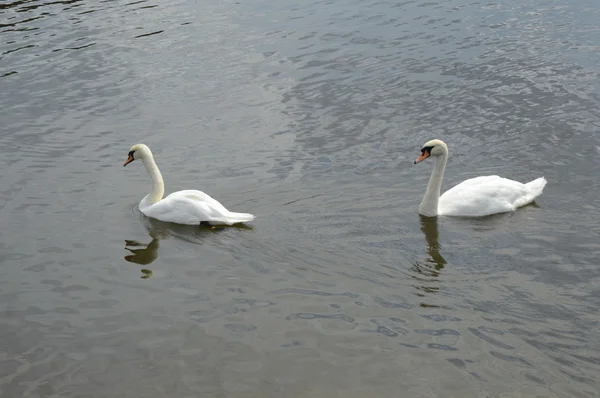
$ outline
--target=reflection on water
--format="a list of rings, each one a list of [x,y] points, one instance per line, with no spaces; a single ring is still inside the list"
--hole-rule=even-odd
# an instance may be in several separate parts
[[[191,243],[202,244],[204,240],[216,234],[219,234],[229,229],[240,230],[254,230],[253,226],[244,224],[226,225],[219,225],[213,226],[209,224],[205,223],[198,225],[188,225],[165,222],[152,218],[141,216],[140,219],[151,238],[159,237],[164,239],[170,237]]]
[[[186,242],[201,245],[203,244],[205,239],[221,233],[229,229],[242,230],[253,230],[252,226],[244,224],[236,224],[232,226],[223,225],[213,226],[204,223],[196,226],[175,224],[141,216],[140,220],[144,226],[151,240],[150,243],[145,244],[134,240],[125,240],[125,249],[132,253],[123,257],[128,262],[141,265],[147,265],[152,263],[158,259],[160,244],[161,239],[165,239],[172,238]],[[143,268],[141,270],[143,279],[147,279],[153,275],[152,270]]]
[[[124,259],[129,262],[142,265],[147,265],[155,261],[158,257],[158,252],[160,245],[160,239],[158,234],[152,230],[148,230],[149,234],[152,239],[150,243],[146,244],[140,243],[134,240],[125,240],[125,249],[133,253],[125,256]],[[141,270],[142,274],[141,279],[147,279],[151,277],[153,273],[151,269],[143,268]],[[131,247],[144,247],[133,249]]]
[[[266,2],[156,1],[14,0],[0,4],[0,312],[0,397],[280,397],[390,397],[403,390],[408,397],[597,397],[600,372],[597,310],[600,305],[598,178],[592,171],[600,168],[598,73],[600,8],[588,1],[556,2],[375,1]],[[444,185],[450,187],[475,175],[498,174],[523,182],[542,174],[550,181],[539,203],[512,213],[478,219],[416,217],[427,176],[395,161],[407,157],[411,166],[414,151],[431,136],[442,138],[453,148]],[[195,186],[225,200],[227,207],[257,208],[255,229],[178,226],[151,220],[131,211],[147,188],[147,175],[123,175],[121,153],[134,142],[145,142],[154,148],[170,192]]]
[[[426,240],[430,257],[427,261],[435,265],[435,269],[439,271],[443,268],[446,263],[446,261],[440,253],[441,246],[439,240],[438,217],[427,217],[420,215],[421,228]]]
[[[442,270],[446,264],[446,261],[440,253],[441,246],[439,242],[439,238],[438,217],[426,217],[419,214],[422,234],[423,232],[427,246],[427,250],[429,257],[423,260],[416,260],[410,269],[419,275],[414,275],[411,277],[420,283],[415,288],[419,291],[417,295],[424,298],[426,293],[437,293],[440,289],[438,277],[440,276]],[[436,307],[438,306],[421,303],[421,307]]]
[[[133,255],[128,255],[124,257],[126,261],[131,262],[137,264],[146,265],[151,263],[155,261],[158,257],[158,251],[160,244],[160,239],[157,237],[153,237],[151,242],[147,244],[143,244],[136,241],[130,240],[125,240],[126,245],[125,249],[130,251]],[[145,248],[139,249],[132,249],[129,247],[139,247],[141,246],[145,246]]]

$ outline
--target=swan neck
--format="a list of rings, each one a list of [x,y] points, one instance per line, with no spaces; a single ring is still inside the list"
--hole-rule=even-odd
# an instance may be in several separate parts
[[[426,216],[438,216],[438,209],[441,186],[447,162],[447,153],[444,154],[436,157],[435,162],[425,194],[419,208],[419,214]]]
[[[151,204],[153,204],[161,200],[164,194],[164,184],[162,176],[158,167],[155,162],[153,157],[150,156],[143,159],[143,162],[146,169],[151,178],[152,182],[152,187],[147,199]]]

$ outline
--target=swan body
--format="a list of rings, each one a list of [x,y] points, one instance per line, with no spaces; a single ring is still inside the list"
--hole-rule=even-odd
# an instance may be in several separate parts
[[[479,217],[499,213],[513,211],[520,207],[532,202],[542,193],[547,182],[545,178],[541,177],[528,183],[523,183],[494,175],[477,177],[466,180],[450,189],[440,196],[440,191],[448,156],[448,147],[442,140],[431,140],[424,144],[421,150],[421,155],[413,162],[417,164],[431,156],[435,157],[435,164],[424,196],[419,208],[419,214],[426,216],[435,216],[439,215]]]
[[[206,222],[212,225],[230,225],[252,221],[256,217],[248,213],[238,213],[229,211],[220,203],[204,192],[196,190],[184,190],[173,193],[164,198],[164,182],[161,174],[154,160],[153,154],[145,144],[138,144],[131,147],[125,166],[137,159],[141,159],[152,180],[152,188],[149,194],[144,197],[139,204],[139,210],[146,216],[167,222],[190,225],[197,225],[202,222]]]

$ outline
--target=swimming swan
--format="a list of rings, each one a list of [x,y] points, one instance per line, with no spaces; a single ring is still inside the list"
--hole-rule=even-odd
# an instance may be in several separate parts
[[[433,217],[438,215],[459,216],[470,216],[474,217],[512,211],[533,201],[541,194],[547,182],[545,178],[541,177],[526,184],[494,175],[477,177],[466,180],[450,189],[440,196],[440,190],[448,157],[448,147],[443,141],[435,139],[425,143],[421,150],[421,155],[413,162],[417,164],[429,157],[434,157],[435,163],[425,194],[419,207],[419,211],[421,215]]]
[[[195,225],[206,222],[212,225],[230,225],[248,222],[255,218],[253,214],[231,212],[216,200],[205,193],[197,190],[184,190],[172,193],[163,199],[164,189],[164,184],[162,176],[154,160],[151,150],[145,144],[138,144],[131,147],[125,166],[137,159],[141,159],[152,180],[152,188],[149,194],[144,197],[139,204],[139,210],[145,215],[162,221],[180,224]]]

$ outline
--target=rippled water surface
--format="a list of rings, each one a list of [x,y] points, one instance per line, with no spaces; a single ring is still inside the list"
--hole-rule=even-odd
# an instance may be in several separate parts
[[[600,5],[590,1],[509,0],[496,2],[331,0],[327,1],[157,1],[7,0],[0,3],[0,397],[598,397],[600,368],[600,202],[600,24]],[[430,138],[444,138],[451,150],[443,189],[475,175],[496,174],[526,182],[543,175],[550,181],[538,202],[512,213],[478,219],[456,218],[423,219],[416,213],[433,163],[412,164],[422,144]],[[149,179],[139,162],[123,168],[129,147],[139,141],[151,146],[165,178],[167,190],[202,189],[233,210],[257,214],[250,228],[179,227],[146,219],[136,207],[149,188]]]

